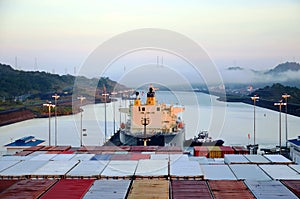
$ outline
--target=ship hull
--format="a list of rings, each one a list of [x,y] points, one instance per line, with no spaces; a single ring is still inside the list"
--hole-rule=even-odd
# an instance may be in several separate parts
[[[183,147],[184,139],[184,132],[183,130],[178,132],[170,134],[164,133],[158,133],[154,135],[147,138],[147,146],[176,146]],[[120,131],[120,141],[122,145],[139,146],[145,145],[144,144],[144,139],[139,137],[136,137],[130,134],[128,134],[124,131]]]

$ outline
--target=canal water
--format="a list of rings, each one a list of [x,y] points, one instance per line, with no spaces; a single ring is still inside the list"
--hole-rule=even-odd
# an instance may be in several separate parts
[[[180,116],[185,123],[186,127],[186,138],[193,138],[199,131],[208,130],[213,139],[223,139],[226,145],[246,145],[253,142],[254,110],[252,105],[241,103],[227,103],[218,101],[217,97],[198,92],[181,92],[157,91],[156,96],[159,103],[173,104],[174,106],[181,105],[185,106],[185,111]],[[114,131],[118,129],[121,122],[125,122],[128,117],[118,111],[119,107],[127,107],[131,101],[118,99],[118,101],[106,104],[106,134],[105,131],[105,104],[93,104],[84,106],[83,119],[83,129],[85,129],[83,139],[83,145],[102,145],[104,141],[110,137]],[[0,127],[0,151],[5,151],[4,145],[8,143],[24,136],[32,135],[39,139],[44,139],[48,145],[49,128],[48,123],[48,118],[38,118]],[[272,111],[264,108],[256,107],[256,142],[262,147],[269,147],[274,146],[279,143],[279,112]],[[80,114],[68,116],[62,116],[57,118],[58,132],[57,141],[58,145],[65,145],[80,146]],[[288,115],[288,138],[291,139],[298,137],[300,130],[300,117]],[[281,114],[282,127],[282,142],[285,146],[286,135],[285,126],[285,112]],[[51,144],[55,143],[55,121],[53,116],[51,119]],[[141,101],[145,100],[145,96],[141,95]]]

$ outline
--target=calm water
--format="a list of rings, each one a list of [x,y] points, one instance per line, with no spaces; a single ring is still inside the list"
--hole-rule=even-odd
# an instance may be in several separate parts
[[[253,143],[253,106],[241,103],[226,103],[217,101],[216,97],[207,95],[202,93],[182,92],[176,92],[174,93],[161,91],[156,94],[158,102],[163,102],[168,104],[172,103],[175,105],[178,103],[184,105],[185,111],[181,116],[186,124],[186,138],[190,138],[197,134],[200,130],[209,130],[210,134],[213,138],[220,138],[224,140],[226,145],[245,145],[249,143]],[[48,117],[41,119],[34,119],[21,122],[6,126],[0,127],[0,146],[8,143],[12,140],[28,135],[32,135],[40,139],[44,139],[48,141]],[[88,135],[83,137],[83,141],[84,145],[101,145],[105,139],[104,116],[104,104],[96,104],[83,107],[84,111],[83,116],[83,127]],[[263,146],[271,146],[279,143],[279,113],[267,109],[256,107],[256,142]],[[58,129],[58,136],[57,141],[59,145],[65,145],[80,146],[80,114],[69,116],[57,117]],[[129,105],[129,101],[119,99],[118,101],[107,105],[107,137],[109,137],[113,131],[114,127],[114,117],[115,119],[115,130],[119,127],[120,122],[126,121],[126,116],[119,113],[117,108]],[[294,138],[299,135],[300,129],[300,118],[294,116],[288,115],[288,128],[289,138]],[[282,114],[282,143],[285,143],[285,114]],[[51,119],[51,143],[54,144],[54,116]],[[6,150],[1,146],[0,151]],[[249,141],[248,137],[249,132],[251,137]],[[142,100],[146,97],[142,96]]]

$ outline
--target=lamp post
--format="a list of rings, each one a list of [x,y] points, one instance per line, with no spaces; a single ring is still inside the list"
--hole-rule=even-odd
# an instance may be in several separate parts
[[[48,101],[48,103],[42,105],[45,107],[48,107],[49,123],[49,147],[51,144],[51,108],[55,107],[56,106],[52,104],[51,101]]]
[[[256,123],[255,122],[256,122],[255,118],[256,114],[256,101],[260,98],[258,96],[254,95],[255,96],[251,97],[251,100],[253,100],[254,107],[254,124],[253,122],[254,126],[254,146],[256,143]]]
[[[281,153],[281,114],[282,106],[287,104],[285,103],[283,103],[281,99],[279,102],[280,103],[274,103],[275,106],[279,106],[279,141],[280,155]]]
[[[80,108],[81,115],[80,130],[80,146],[83,146],[82,141],[82,132],[83,128],[82,124],[83,114],[82,104],[83,100],[87,99],[86,98],[82,96],[79,96],[81,97],[76,98],[80,100],[80,105],[81,103]]]
[[[291,95],[289,95],[286,93],[282,95],[283,96],[281,97],[285,99],[286,106],[285,104],[285,120],[286,126],[285,124],[286,136],[286,149],[287,147],[288,139],[288,135],[287,120],[287,113],[288,99],[290,96]]]
[[[106,142],[107,132],[107,123],[106,108],[107,96],[110,94],[106,93],[106,89],[104,89],[104,93],[101,95],[104,96],[104,100],[105,106],[104,104],[105,108],[105,140]]]
[[[60,96],[56,94],[51,97],[54,98],[55,102],[55,146],[57,146],[57,100]]]

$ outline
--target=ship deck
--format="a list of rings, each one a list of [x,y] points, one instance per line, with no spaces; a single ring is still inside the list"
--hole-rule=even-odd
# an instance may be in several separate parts
[[[142,193],[143,198],[198,198],[203,195],[207,198],[262,198],[266,197],[277,198],[300,198],[300,166],[280,155],[223,154],[223,158],[219,157],[217,152],[205,155],[199,152],[192,155],[185,154],[179,147],[137,146],[86,146],[78,148],[73,148],[69,146],[49,147],[31,147],[17,154],[0,157],[0,198],[7,198],[15,196],[14,194],[21,194],[25,197],[38,198],[50,198],[54,196],[68,198],[92,198],[100,195],[106,198],[138,198]],[[196,152],[200,148],[196,146]]]

